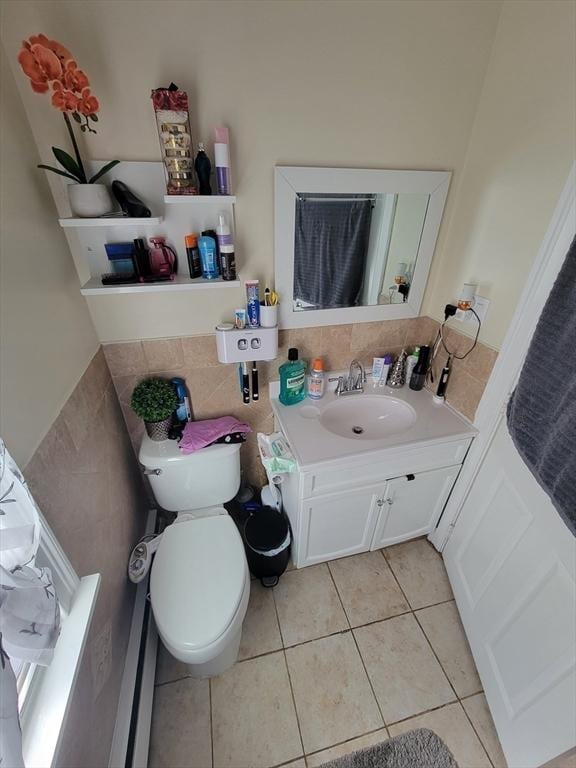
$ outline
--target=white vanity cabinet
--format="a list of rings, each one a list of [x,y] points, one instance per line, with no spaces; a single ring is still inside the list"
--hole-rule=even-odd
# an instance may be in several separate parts
[[[298,568],[387,546],[430,533],[436,527],[472,439],[468,438],[416,448],[394,451],[392,455],[374,454],[364,463],[332,462],[317,469],[304,467],[285,477],[282,489],[284,507],[290,519],[294,536],[293,559]]]
[[[439,518],[460,470],[460,465],[442,468],[416,474],[410,474],[392,479],[387,482],[381,502],[379,514],[370,549],[379,549],[412,538],[428,534],[435,526]]]
[[[299,549],[300,555],[297,566],[309,565],[366,551],[370,548],[378,516],[383,500],[383,484],[379,484],[321,496],[303,501],[301,507],[301,540]]]
[[[472,424],[446,404],[436,402],[429,391],[367,387],[367,392],[341,399],[332,391],[327,391],[321,401],[307,401],[284,407],[278,400],[279,385],[274,381],[269,387],[276,428],[283,432],[297,463],[296,471],[284,475],[281,488],[284,509],[290,518],[293,536],[292,557],[297,568],[384,547],[431,533],[437,525],[476,432]],[[401,429],[362,437],[354,425],[373,426],[372,422],[383,423],[383,411],[391,412],[400,405],[416,416]]]

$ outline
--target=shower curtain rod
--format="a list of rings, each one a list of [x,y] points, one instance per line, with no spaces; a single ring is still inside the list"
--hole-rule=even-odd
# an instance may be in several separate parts
[[[297,193],[297,198],[304,202],[362,202],[367,201],[374,202],[377,200],[377,196],[354,197],[340,197],[336,196],[332,197],[317,197],[309,196],[305,193]]]

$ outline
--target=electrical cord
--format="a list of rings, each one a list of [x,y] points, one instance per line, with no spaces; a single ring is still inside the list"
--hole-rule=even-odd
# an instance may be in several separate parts
[[[477,345],[479,334],[481,327],[481,321],[474,308],[467,310],[472,312],[476,318],[477,322],[477,327],[475,336],[471,347],[463,355],[459,355],[449,349],[444,338],[443,330],[448,320],[451,315],[446,314],[445,319],[441,324],[438,330],[436,338],[433,345],[433,352],[427,374],[427,379],[434,384],[433,365],[441,345],[451,359],[463,360],[474,350]]]
[[[472,312],[476,318],[478,325],[473,343],[469,350],[463,355],[459,355],[449,350],[443,336],[443,329],[448,319],[447,317],[439,328],[439,333],[441,341],[445,351],[455,359],[461,360],[466,358],[474,349],[477,345],[479,334],[481,327],[481,322],[479,316],[473,308],[467,310]]]

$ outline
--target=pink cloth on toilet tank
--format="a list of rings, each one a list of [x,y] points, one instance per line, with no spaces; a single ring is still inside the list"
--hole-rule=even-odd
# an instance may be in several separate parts
[[[180,450],[184,453],[191,453],[206,447],[225,435],[236,432],[247,433],[252,431],[249,425],[240,421],[236,418],[232,416],[225,416],[214,419],[187,422],[184,428],[182,437],[179,443]]]

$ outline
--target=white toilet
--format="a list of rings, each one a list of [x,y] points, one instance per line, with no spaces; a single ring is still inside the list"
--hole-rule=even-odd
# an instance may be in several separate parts
[[[214,445],[188,455],[181,453],[175,440],[153,441],[145,435],[140,448],[139,459],[147,474],[157,502],[164,509],[178,513],[175,522],[165,529],[152,565],[150,581],[150,599],[158,632],[165,646],[174,657],[189,665],[192,677],[211,677],[220,674],[236,662],[250,591],[250,577],[242,539],[234,522],[222,505],[236,495],[240,485],[240,444]]]

